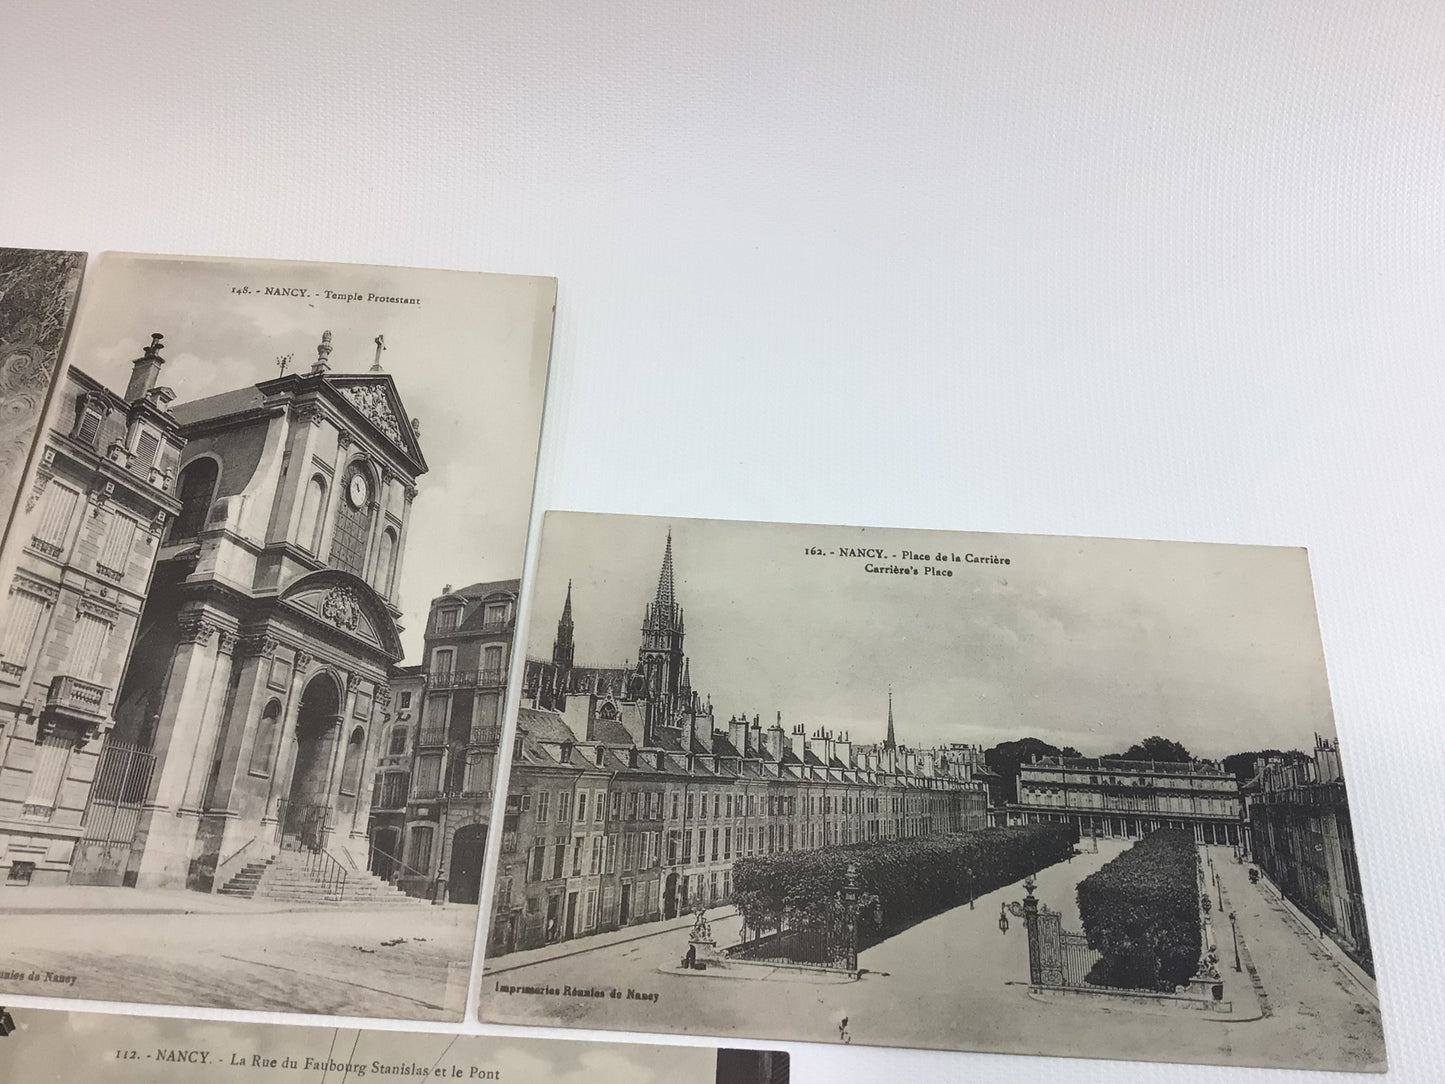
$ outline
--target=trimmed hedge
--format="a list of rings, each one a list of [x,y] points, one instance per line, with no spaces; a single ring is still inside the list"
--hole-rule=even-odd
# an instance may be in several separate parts
[[[733,866],[733,899],[751,930],[826,928],[837,919],[835,901],[843,886],[849,864],[857,865],[860,887],[859,946],[864,948],[904,929],[1071,856],[1079,836],[1075,826],[1063,824],[1037,824],[984,829],[968,833],[862,843],[738,859]]]
[[[1094,985],[1170,992],[1196,974],[1201,952],[1201,929],[1196,850],[1191,833],[1178,830],[1160,830],[1150,834],[1077,885],[1078,908],[1090,946],[1103,954],[1086,979]]]

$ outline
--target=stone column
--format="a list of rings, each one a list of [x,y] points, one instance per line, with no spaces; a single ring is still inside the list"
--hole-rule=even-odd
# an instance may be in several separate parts
[[[295,658],[289,698],[273,756],[267,798],[267,814],[274,819],[277,815],[277,802],[288,795],[290,787],[290,776],[294,766],[297,736],[296,731],[301,703],[308,671],[314,660],[310,654],[298,651]]]
[[[330,553],[339,503],[346,498],[343,490],[345,481],[344,476],[352,440],[350,435],[343,430],[338,432],[336,455],[334,461],[333,478],[326,505],[322,512],[323,518],[321,538],[316,555],[324,561]]]
[[[153,745],[158,755],[133,846],[142,854],[137,869],[137,887],[185,887],[199,816],[183,809],[192,763],[197,753],[217,659],[210,645],[218,628],[204,613],[183,613],[179,619],[179,631]]]
[[[353,715],[360,678],[355,673],[348,677],[340,715],[333,720],[331,744],[328,760],[328,774],[324,797],[326,809],[324,840],[329,842],[331,830],[337,827],[333,819],[338,806],[341,777],[340,765],[348,740],[348,727]]]
[[[217,653],[200,723],[196,755],[192,757],[184,788],[181,808],[188,813],[200,813],[205,797],[204,792],[211,773],[223,722],[222,715],[233,666],[233,655],[237,640],[236,632],[219,628],[217,635]]]
[[[388,685],[378,684],[374,687],[371,717],[367,722],[367,739],[363,748],[363,758],[354,809],[349,826],[349,838],[354,839],[368,839],[368,827],[377,760],[383,748],[383,743],[389,740],[386,723],[389,715],[391,693]]]
[[[291,420],[297,423],[310,423],[292,426],[288,433],[287,441],[291,448],[290,462],[295,468],[292,472],[294,479],[290,484],[290,491],[285,497],[291,502],[282,531],[282,537],[309,551],[312,538],[301,538],[299,534],[301,515],[312,476],[316,472],[312,461],[322,421],[319,404],[310,403],[292,407]],[[318,510],[318,518],[325,515],[325,507]],[[336,489],[334,479],[330,489]]]

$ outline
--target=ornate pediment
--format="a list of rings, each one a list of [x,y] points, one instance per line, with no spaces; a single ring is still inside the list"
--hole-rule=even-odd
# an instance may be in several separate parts
[[[324,570],[303,577],[287,588],[282,597],[282,602],[319,622],[392,658],[400,659],[402,652],[399,636],[393,619],[378,595],[358,577],[336,570]]]
[[[403,434],[402,426],[410,424],[398,419],[386,387],[382,382],[343,386],[339,388],[342,394],[376,429],[401,450],[410,453],[411,449]]]

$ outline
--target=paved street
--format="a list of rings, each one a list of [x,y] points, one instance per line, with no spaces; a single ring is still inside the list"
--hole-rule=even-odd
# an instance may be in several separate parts
[[[52,911],[16,907],[0,910],[0,976],[20,972],[22,979],[0,977],[0,992],[134,1002],[432,1020],[461,1019],[477,921],[476,906],[404,907],[370,911],[333,909],[278,912],[242,899],[230,907],[216,897],[176,891],[113,899],[82,890]],[[74,979],[68,983],[47,980],[46,973]]]
[[[1027,944],[1021,921],[1011,917],[1008,933],[999,932],[1000,902],[1023,899],[1021,886],[1010,886],[922,923],[859,955],[866,972],[858,982],[819,981],[796,975],[773,982],[754,971],[684,972],[676,966],[687,945],[688,927],[585,952],[586,941],[569,942],[568,956],[510,969],[508,956],[495,961],[505,972],[482,978],[483,1017],[493,1022],[566,1024],[609,1029],[650,1029],[766,1039],[838,1040],[838,1022],[847,1015],[853,1043],[1136,1059],[1279,1066],[1300,1064],[1357,1069],[1382,1068],[1379,1011],[1277,905],[1270,904],[1223,847],[1213,850],[1272,1013],[1261,1019],[1228,1023],[1201,1013],[1142,1009],[1100,999],[1058,1001],[1033,999],[1027,991]],[[1063,913],[1065,927],[1080,929],[1073,889],[1077,881],[1123,850],[1124,843],[1101,842],[1098,850],[1040,872],[1037,896]],[[498,993],[497,985],[616,990],[621,996],[587,997],[558,994]],[[740,920],[734,917],[713,923],[719,945],[736,942]],[[1232,972],[1232,950],[1226,956],[1226,980],[1241,984],[1241,999],[1253,1003],[1249,974]],[[657,995],[656,1003],[627,997],[627,991]],[[1220,940],[1228,946],[1227,921]]]

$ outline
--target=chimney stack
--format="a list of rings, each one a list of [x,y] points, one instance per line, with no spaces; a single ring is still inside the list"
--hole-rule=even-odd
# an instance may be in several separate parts
[[[134,402],[143,398],[156,384],[160,370],[166,359],[160,356],[160,352],[163,348],[163,334],[152,332],[150,345],[144,348],[142,356],[132,361],[133,369],[128,384],[125,397],[128,402]]]

